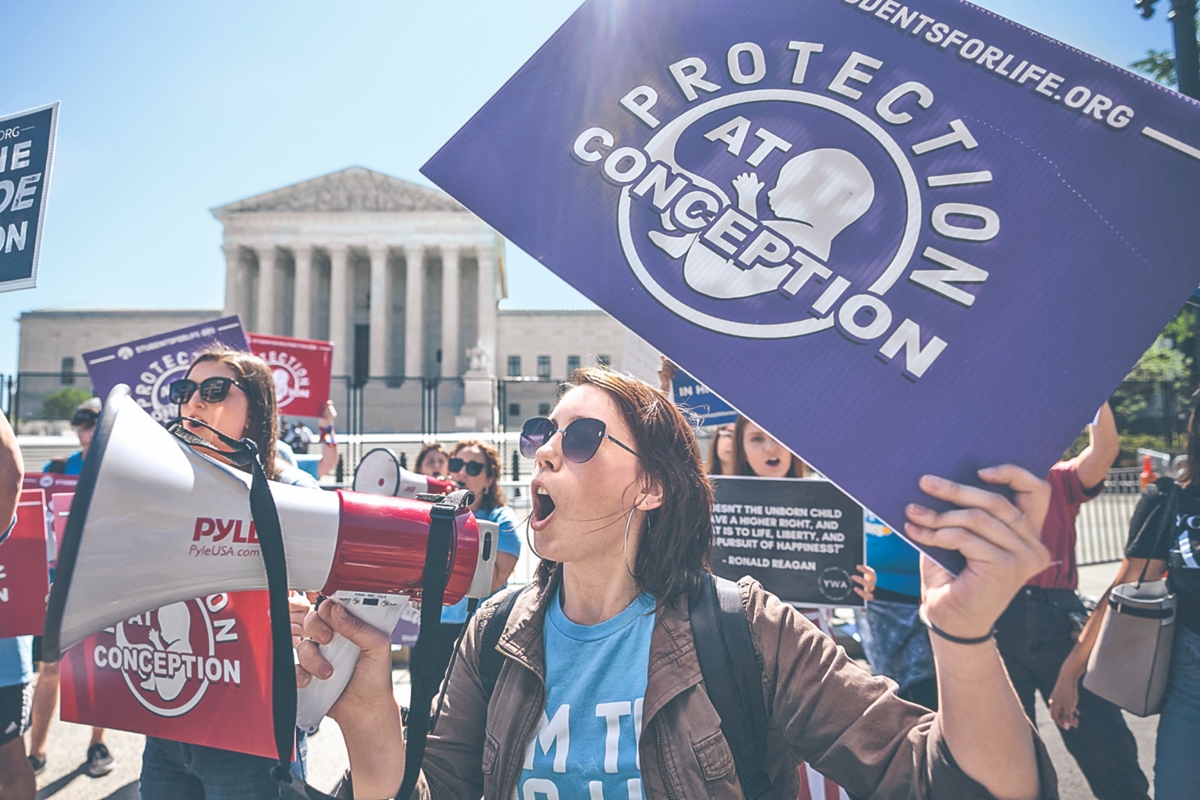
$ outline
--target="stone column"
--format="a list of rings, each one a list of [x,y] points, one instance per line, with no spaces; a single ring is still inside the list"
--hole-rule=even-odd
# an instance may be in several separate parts
[[[388,250],[386,246],[374,247],[369,250],[370,266],[369,331],[370,340],[369,367],[371,376],[385,376],[388,372],[389,315],[390,295],[388,288],[388,272],[387,268]]]
[[[441,375],[445,378],[459,378],[460,288],[459,252],[457,248],[442,247],[443,282],[442,297],[442,348]]]
[[[343,244],[329,247],[331,268],[330,277],[330,301],[329,324],[330,338],[334,345],[332,365],[332,372],[335,376],[348,374],[348,365],[352,356],[353,340],[348,334],[347,320],[348,264],[349,248]]]
[[[224,309],[224,315],[242,315],[243,311],[241,294],[242,286],[242,278],[240,258],[241,254],[241,249],[239,245],[226,243],[223,248],[226,261],[226,279]]]
[[[489,369],[493,374],[499,374],[497,347],[497,307],[498,299],[496,289],[495,264],[495,252],[493,246],[477,247],[476,254],[478,269],[478,293],[477,310],[479,339],[488,353]]]
[[[421,246],[405,246],[406,272],[405,321],[405,377],[421,377],[423,373],[423,336],[424,310],[423,306],[424,294],[424,254]]]
[[[257,307],[255,326],[256,332],[264,334],[275,334],[276,277],[275,260],[275,247],[271,246],[256,248],[259,264]]]
[[[310,338],[312,334],[311,327],[312,292],[311,283],[312,248],[307,245],[293,247],[295,271],[293,309],[293,335],[298,338]]]

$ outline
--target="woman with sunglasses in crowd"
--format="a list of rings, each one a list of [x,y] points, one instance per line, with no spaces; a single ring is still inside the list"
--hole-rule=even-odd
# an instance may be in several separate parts
[[[263,470],[270,480],[320,490],[312,476],[276,457],[276,442],[279,432],[279,419],[271,370],[261,358],[247,352],[216,348],[195,355],[184,378],[170,383],[170,400],[178,406],[186,428],[221,451],[227,449],[210,427],[235,440],[249,438],[257,445]],[[275,798],[280,794],[269,772],[276,760],[227,750],[147,737],[142,762],[140,790],[142,800],[177,800],[181,798]],[[298,760],[292,766],[293,772],[303,778],[306,743],[298,730]],[[229,730],[231,742],[237,735],[236,727]],[[308,607],[306,602],[297,598],[300,607]],[[220,459],[208,450],[203,453]]]
[[[664,394],[634,379],[598,367],[577,371],[550,419],[530,420],[522,432],[522,451],[534,460],[532,542],[541,559],[537,577],[517,598],[496,648],[505,659],[489,697],[479,672],[480,638],[495,606],[488,602],[469,626],[447,686],[443,712],[429,741],[415,796],[423,798],[742,798],[730,750],[701,678],[687,611],[687,596],[702,584],[712,538],[712,496],[692,429]],[[766,762],[774,799],[797,797],[796,764],[805,760],[860,797],[1027,798],[1056,796],[1053,769],[1010,684],[991,636],[993,624],[1020,586],[1049,562],[1037,536],[1050,497],[1048,485],[1016,466],[982,469],[981,480],[1014,491],[1014,503],[995,493],[926,476],[919,490],[957,507],[940,513],[912,504],[907,532],[916,542],[959,550],[967,562],[957,578],[930,561],[924,564],[925,613],[934,631],[943,710],[935,713],[896,698],[893,684],[862,671],[827,637],[751,579],[739,581],[742,604],[763,676],[763,699],[768,712]],[[402,722],[392,694],[388,638],[328,602],[305,618],[305,633],[322,643],[339,631],[364,648],[348,687],[330,711],[344,732],[353,772],[346,794],[364,800],[392,797],[401,785],[405,762]],[[300,683],[329,668],[313,642],[300,642]]]
[[[497,523],[499,530],[492,588],[493,594],[505,585],[519,558],[521,544],[516,532],[516,518],[498,482],[501,473],[500,458],[495,448],[479,440],[460,440],[451,450],[447,464],[448,477],[461,488],[471,490],[476,497],[470,507],[477,518]],[[427,681],[434,684],[434,690],[440,684],[468,617],[468,600],[464,598],[455,605],[443,608],[442,621],[433,658],[415,648],[410,663],[410,673],[414,686]]]

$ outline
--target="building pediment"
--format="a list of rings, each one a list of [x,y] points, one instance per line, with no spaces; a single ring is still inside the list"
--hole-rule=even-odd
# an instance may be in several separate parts
[[[361,167],[351,167],[342,170],[214,208],[211,213],[219,219],[231,214],[256,213],[321,213],[354,212],[394,213],[433,212],[456,212],[467,213],[465,208],[443,192]]]

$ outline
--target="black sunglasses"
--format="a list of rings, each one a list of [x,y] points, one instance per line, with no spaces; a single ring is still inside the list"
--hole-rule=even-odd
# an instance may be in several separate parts
[[[554,421],[544,417],[535,417],[526,421],[523,426],[519,442],[520,453],[526,458],[535,459],[537,450],[557,433],[563,433],[562,451],[565,458],[574,463],[582,463],[588,461],[595,455],[604,439],[608,439],[637,457],[638,453],[619,440],[606,433],[606,426],[603,421],[592,418],[580,418],[573,421],[564,429],[558,429]]]
[[[223,401],[228,396],[231,386],[236,386],[245,392],[247,388],[239,381],[225,377],[210,377],[198,383],[190,379],[181,379],[173,381],[169,384],[169,397],[172,404],[181,405],[187,403],[194,393],[199,390],[201,399],[206,402],[215,403]]]
[[[456,457],[450,459],[448,463],[448,469],[450,473],[462,471],[464,467],[467,474],[472,477],[479,476],[484,470],[486,466],[483,462],[473,460],[469,461]]]

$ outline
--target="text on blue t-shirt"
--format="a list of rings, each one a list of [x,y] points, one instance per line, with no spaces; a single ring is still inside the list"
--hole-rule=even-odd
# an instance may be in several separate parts
[[[653,596],[644,593],[617,616],[590,627],[571,622],[563,613],[558,594],[549,604],[543,630],[545,652],[546,704],[539,729],[529,744],[516,795],[521,800],[566,800],[573,797],[594,800],[639,800],[643,797],[638,749],[642,726],[642,706],[647,680],[651,638],[655,620],[655,602]]]

